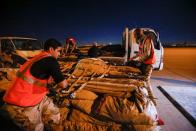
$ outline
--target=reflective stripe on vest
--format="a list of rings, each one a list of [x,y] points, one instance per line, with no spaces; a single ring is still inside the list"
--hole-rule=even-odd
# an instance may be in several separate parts
[[[16,76],[22,79],[28,83],[31,84],[38,86],[42,86],[41,87],[45,86],[46,88],[47,84],[48,83],[39,82],[41,81],[34,80],[31,78],[26,76],[22,73],[19,71],[16,73]]]

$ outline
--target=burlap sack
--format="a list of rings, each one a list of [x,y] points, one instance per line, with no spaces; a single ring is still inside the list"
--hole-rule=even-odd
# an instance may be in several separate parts
[[[63,130],[66,131],[160,131],[160,127],[156,126],[148,125],[126,125],[126,127],[123,127],[123,125],[112,123],[114,124],[108,125],[110,124],[105,125],[101,125],[84,122],[78,121],[64,121],[63,126]]]
[[[9,81],[5,79],[3,80],[1,80],[0,83],[0,92],[3,92],[7,90],[11,85],[11,81]]]
[[[112,122],[108,122],[107,120],[102,119],[100,120],[96,119],[88,114],[86,114],[76,109],[72,109],[70,112],[70,113],[67,118],[68,121],[78,122],[82,122],[89,123],[97,125],[107,125],[111,123],[112,125]]]
[[[121,99],[117,97],[115,97],[107,96],[106,98],[105,96],[105,101],[99,107],[98,115],[105,117],[113,121],[120,123],[131,123],[135,125],[153,125],[154,123],[153,119],[144,112],[140,113],[135,103],[127,100],[125,99]],[[142,106],[139,102],[140,107],[142,107]]]
[[[102,82],[106,83],[121,84],[131,84],[135,85],[139,87],[146,86],[145,84],[147,84],[143,81],[134,79],[120,78],[94,78],[94,79],[90,81],[95,82]]]
[[[78,91],[73,95],[75,95],[74,99],[85,100],[92,100],[92,101],[96,99],[97,97],[98,96],[94,93],[90,91],[86,90],[82,89],[84,90],[80,90]]]
[[[75,108],[79,110],[88,114],[92,113],[91,112],[91,109],[94,102],[95,101],[89,100],[78,100],[74,99],[72,100],[71,101],[71,105]]]
[[[161,131],[161,128],[159,126],[153,125],[134,125],[135,130],[138,131]]]
[[[110,75],[122,75],[130,73],[139,74],[137,75],[141,74],[141,71],[137,68],[126,66],[110,66],[110,69],[108,73]]]
[[[7,79],[11,81],[12,80],[15,78],[16,74],[16,72],[20,69],[18,68],[1,68],[0,71],[5,72],[7,75]]]
[[[119,123],[132,123],[135,125],[153,125],[155,122],[155,114],[148,114],[150,113],[146,110],[141,113],[139,112],[137,107],[136,104],[125,99],[123,99],[116,97],[106,96],[97,107],[98,108],[93,109],[92,107],[94,103],[92,102],[94,101],[82,100],[72,100],[72,102],[71,102],[74,108],[78,109],[83,112],[87,114],[92,115],[97,119],[101,117],[103,119]],[[141,106],[142,109],[142,107],[141,103],[137,103]]]
[[[14,79],[16,76],[16,72],[20,69],[17,68],[13,69],[15,68],[10,68],[8,69],[7,70],[7,77],[9,81],[10,79],[10,81]]]
[[[76,66],[76,67],[73,73],[71,74],[76,77],[83,76],[90,76],[94,74],[99,75],[101,75],[107,71],[108,67],[105,63],[105,62],[100,59],[92,58],[87,58],[89,59],[84,59],[80,60]]]
[[[65,121],[63,127],[64,125],[64,131],[122,131],[120,127],[120,125],[114,124],[109,126],[105,125],[100,125],[89,123],[77,121]]]

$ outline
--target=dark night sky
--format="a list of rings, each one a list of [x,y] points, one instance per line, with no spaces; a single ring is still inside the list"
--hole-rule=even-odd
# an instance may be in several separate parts
[[[80,44],[88,42],[105,42],[120,43],[123,31],[126,26],[130,28],[141,27],[148,27],[153,28],[160,33],[160,38],[162,42],[181,42],[188,41],[196,43],[196,1],[192,0],[63,0],[6,0],[0,1],[0,35],[5,35],[28,36],[35,37],[42,40],[45,40],[52,37],[60,41],[64,41],[65,38],[69,36],[74,36]]]

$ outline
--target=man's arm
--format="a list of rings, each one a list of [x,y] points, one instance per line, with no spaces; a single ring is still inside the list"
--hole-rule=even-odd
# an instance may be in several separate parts
[[[48,59],[48,65],[49,67],[48,72],[50,72],[50,74],[54,80],[54,81],[58,86],[58,87],[62,88],[66,88],[68,87],[68,83],[64,76],[63,75],[60,69],[59,63],[58,63],[56,59],[51,57],[51,58]]]

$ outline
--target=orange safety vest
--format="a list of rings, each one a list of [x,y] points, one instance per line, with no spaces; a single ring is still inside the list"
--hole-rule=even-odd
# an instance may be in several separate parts
[[[151,64],[151,65],[155,63],[156,61],[154,50],[154,46],[152,42],[151,45],[151,50],[150,57],[142,63],[147,64]],[[143,41],[139,46],[139,54],[140,56],[143,55],[144,50],[144,46],[146,41],[149,37],[146,37]]]
[[[51,56],[49,53],[43,52],[28,61],[21,66],[19,71],[16,73],[16,77],[13,82],[11,86],[6,92],[3,98],[4,101],[10,104],[12,104],[18,106],[26,107],[30,106],[34,106],[41,102],[41,101],[48,91],[47,86],[47,79],[41,80],[42,79],[38,79],[31,75],[30,71],[32,64],[39,60],[46,57]]]

